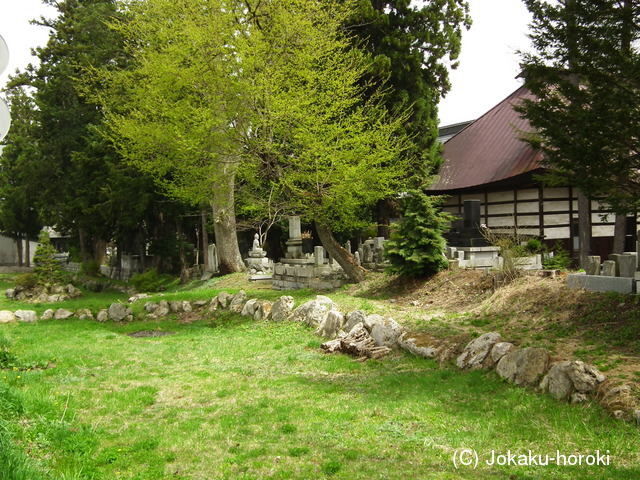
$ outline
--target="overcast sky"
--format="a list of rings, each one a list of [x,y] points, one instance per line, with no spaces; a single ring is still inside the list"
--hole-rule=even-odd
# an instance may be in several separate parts
[[[515,90],[521,84],[515,78],[519,72],[516,49],[527,49],[529,43],[525,33],[531,17],[520,0],[469,0],[473,25],[470,30],[464,33],[460,67],[451,73],[452,90],[440,104],[440,125],[447,125],[477,118]],[[10,62],[6,71],[0,78],[0,85],[4,87],[8,73],[13,73],[18,68],[22,69],[35,60],[30,55],[31,48],[45,44],[48,37],[48,28],[30,25],[29,21],[43,15],[49,18],[56,10],[42,4],[41,0],[0,0],[0,33],[4,38],[10,50]],[[418,7],[423,1],[413,0]]]

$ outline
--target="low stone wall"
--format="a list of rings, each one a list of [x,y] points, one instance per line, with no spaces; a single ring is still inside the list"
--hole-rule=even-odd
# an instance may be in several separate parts
[[[548,393],[557,400],[574,404],[595,401],[620,419],[640,421],[640,403],[633,385],[606,378],[596,367],[579,361],[553,359],[547,349],[534,347],[519,348],[496,332],[486,333],[467,343],[438,338],[428,334],[404,331],[400,325],[392,319],[358,310],[343,314],[329,297],[320,295],[296,308],[293,297],[283,296],[274,302],[254,298],[248,299],[246,293],[242,290],[233,295],[223,291],[210,300],[145,302],[144,311],[147,318],[159,318],[172,314],[213,314],[218,310],[227,310],[258,321],[292,321],[304,323],[315,329],[315,333],[327,340],[322,347],[326,352],[343,352],[357,355],[361,359],[382,357],[396,347],[418,356],[438,361],[441,365],[452,364],[464,371],[476,369],[493,370],[501,377],[512,384]],[[95,314],[85,309],[74,312],[65,309],[47,310],[41,317],[42,321],[51,318],[62,319],[76,317],[101,321],[131,321],[134,317],[130,304],[146,300],[147,294],[139,294],[130,298],[128,304],[117,302]],[[37,314],[33,311],[20,310],[15,312],[0,310],[0,323],[20,321],[37,322]]]

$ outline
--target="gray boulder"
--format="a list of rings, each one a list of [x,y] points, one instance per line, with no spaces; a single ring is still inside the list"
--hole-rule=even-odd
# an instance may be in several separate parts
[[[271,319],[276,322],[287,320],[292,314],[295,303],[293,297],[289,296],[282,296],[272,305],[271,314]]]
[[[78,309],[75,313],[75,314],[78,318],[82,320],[86,320],[89,319],[93,321],[94,317],[90,309]]]
[[[17,319],[22,322],[29,323],[35,323],[37,320],[37,315],[35,311],[31,310],[17,310],[14,314]]]
[[[254,317],[255,312],[259,305],[257,299],[249,299],[244,305],[241,312],[241,315],[247,317]]]
[[[67,319],[73,316],[74,316],[74,312],[72,312],[68,310],[63,308],[60,308],[55,311],[54,316],[55,320]]]
[[[226,292],[227,291],[223,291],[218,294],[218,301],[219,305],[223,308],[227,308],[233,296]]]
[[[52,309],[48,309],[44,311],[41,317],[41,320],[48,320],[54,317],[55,311]]]
[[[580,401],[589,394],[595,393],[600,383],[604,382],[605,378],[594,366],[588,365],[580,361],[564,361],[552,365],[547,374],[543,379],[540,385],[541,390],[549,392],[555,399],[563,401],[569,400],[573,403]]]
[[[242,310],[247,297],[245,290],[241,290],[235,294],[231,299],[229,303],[229,310],[236,313],[240,313]]]
[[[1,310],[0,313],[0,324],[4,324],[9,323],[16,321],[16,317],[14,313],[8,310]]]
[[[169,306],[171,313],[179,313],[183,311],[183,302],[181,301],[171,301],[170,303],[169,301]]]
[[[5,292],[5,296],[10,299],[16,298],[15,297],[17,293],[15,289],[7,289]]]
[[[390,318],[385,318],[379,315],[374,314],[366,317],[364,324],[367,329],[370,333],[375,342],[376,346],[385,346],[390,348],[396,346],[398,343],[398,339],[402,333],[402,329],[397,322]]]
[[[325,316],[324,320],[319,324],[317,329],[315,333],[320,336],[324,338],[331,339],[335,338],[341,330],[345,323],[345,319],[343,315],[339,312],[335,310],[330,310]]]
[[[96,316],[96,321],[103,323],[108,321],[109,319],[108,311],[107,309],[103,309],[99,311]]]
[[[350,332],[353,328],[353,327],[359,323],[364,323],[366,319],[367,315],[364,311],[360,310],[349,312],[346,316],[346,322],[344,328],[345,332]]]
[[[182,302],[182,311],[186,313],[189,313],[193,311],[193,308],[190,302],[185,300],[185,301]]]
[[[108,310],[108,315],[110,320],[118,322],[123,321],[132,314],[132,309],[127,307],[123,304],[118,302],[114,302],[116,303],[111,304]]]
[[[255,310],[254,315],[255,321],[266,320],[270,318],[273,306],[272,302],[266,301],[259,301]]]
[[[154,302],[150,301],[147,301],[144,306],[144,310],[148,313],[154,313],[157,309],[158,308],[158,304]]]
[[[515,350],[507,354],[501,358],[497,365],[496,370],[499,376],[517,385],[528,386],[536,386],[540,381],[546,372],[549,362],[549,354],[546,349],[533,347],[529,347],[521,349]]]
[[[293,311],[291,318],[294,321],[302,322],[312,327],[317,327],[323,323],[330,309],[331,305],[326,303],[322,303],[317,300],[311,300],[301,305]]]
[[[491,350],[491,359],[494,365],[498,363],[502,357],[504,357],[506,354],[515,349],[515,347],[512,343],[508,342],[497,342]]]
[[[456,365],[462,369],[468,369],[489,368],[493,363],[490,353],[495,344],[502,341],[502,336],[496,332],[486,333],[471,341],[465,348],[460,356],[456,359]]]

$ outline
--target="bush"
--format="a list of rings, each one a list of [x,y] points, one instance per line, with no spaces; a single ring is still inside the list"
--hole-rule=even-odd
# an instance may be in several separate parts
[[[160,275],[156,269],[151,269],[141,274],[136,274],[130,279],[130,283],[140,292],[155,292],[165,290],[165,285],[171,281],[171,278],[167,275]]]
[[[81,264],[81,268],[80,273],[84,275],[92,277],[96,277],[100,275],[100,263],[96,260],[89,260]]]
[[[555,270],[566,270],[570,268],[573,262],[569,252],[562,248],[560,244],[558,243],[554,246],[552,254],[543,256],[543,260],[542,264],[544,269]]]
[[[35,274],[31,273],[26,273],[15,276],[15,280],[16,286],[20,287],[26,290],[30,290],[36,287],[38,283],[38,279]]]

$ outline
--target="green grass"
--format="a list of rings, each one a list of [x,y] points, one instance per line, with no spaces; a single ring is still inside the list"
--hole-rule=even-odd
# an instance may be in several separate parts
[[[467,374],[399,353],[379,361],[360,362],[343,355],[326,355],[317,349],[320,342],[305,326],[289,323],[258,323],[219,313],[214,320],[182,324],[166,320],[119,324],[72,320],[0,326],[9,349],[23,367],[0,370],[0,476],[3,480],[122,479],[150,480],[179,479],[425,479],[634,479],[640,477],[640,438],[637,427],[612,420],[596,407],[569,406],[502,382],[493,373],[475,372]],[[495,452],[585,453],[610,450],[610,467],[563,467],[487,466],[482,460],[477,468],[455,469],[452,459],[456,449],[474,448],[483,460]],[[135,339],[125,334],[141,330],[156,330],[176,333],[169,336]]]

